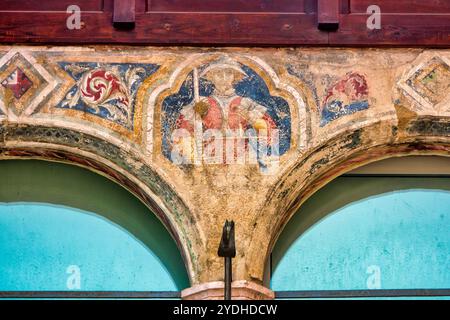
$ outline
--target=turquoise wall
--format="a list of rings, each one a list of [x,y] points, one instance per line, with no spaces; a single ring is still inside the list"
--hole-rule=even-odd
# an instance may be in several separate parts
[[[450,288],[450,194],[449,190],[431,189],[408,189],[387,192],[350,202],[325,214],[323,208],[334,208],[325,202],[333,202],[333,197],[339,200],[334,201],[343,205],[346,192],[354,199],[355,194],[367,195],[364,190],[367,185],[380,183],[380,179],[384,185],[381,189],[395,188],[395,185],[405,187],[424,183],[430,188],[430,181],[410,180],[405,178],[373,178],[339,178],[333,185],[318,193],[305,203],[304,220],[312,222],[318,215],[322,218],[311,227],[289,225],[273,250],[273,267],[271,281],[271,286],[274,291],[291,290],[321,290]],[[435,185],[449,185],[448,179],[435,179]],[[290,223],[302,218],[302,208]],[[351,185],[355,189],[348,189]]]
[[[0,291],[9,290],[68,290],[67,280],[74,282],[78,265],[81,276],[81,290],[126,290],[165,291],[180,290],[189,286],[189,281],[183,260],[175,242],[158,218],[143,204],[128,191],[104,177],[79,167],[58,163],[30,160],[9,160],[0,162],[0,175],[2,183],[0,187]]]
[[[91,290],[95,291],[126,290],[176,291],[177,288],[172,278],[158,258],[140,242],[123,229],[94,214],[66,207],[41,204],[0,204],[0,291],[17,290]]]

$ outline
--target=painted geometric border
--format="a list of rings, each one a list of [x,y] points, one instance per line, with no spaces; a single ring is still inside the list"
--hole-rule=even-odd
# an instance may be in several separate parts
[[[414,63],[416,65],[411,70],[404,74],[402,78],[398,81],[397,85],[405,92],[407,97],[410,98],[420,106],[412,106],[412,110],[420,114],[435,115],[450,115],[450,110],[448,111],[442,110],[444,106],[450,106],[450,94],[442,101],[437,104],[434,104],[428,101],[419,94],[408,82],[417,72],[423,68],[428,66],[435,59],[439,60],[443,63],[450,67],[450,61],[448,58],[438,54],[429,55],[425,54],[426,55],[419,56]]]
[[[7,109],[2,100],[0,100],[0,109],[3,113],[7,115],[10,120],[16,120],[22,117],[26,117],[32,114],[43,100],[55,89],[58,84],[58,81],[50,75],[45,68],[36,61],[36,60],[29,52],[18,49],[12,49],[6,54],[0,58],[0,68],[4,65],[12,58],[17,54],[21,56],[30,63],[33,67],[45,80],[48,83],[45,87],[36,98],[32,100],[30,104],[24,109],[22,113],[18,116],[13,112]]]

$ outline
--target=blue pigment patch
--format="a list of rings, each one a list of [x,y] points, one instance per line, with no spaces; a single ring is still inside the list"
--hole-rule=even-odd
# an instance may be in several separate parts
[[[240,66],[245,75],[243,79],[234,84],[234,92],[238,97],[247,98],[264,107],[267,116],[271,118],[279,132],[279,146],[278,151],[271,149],[268,145],[268,153],[272,155],[282,155],[290,149],[291,137],[291,118],[289,104],[281,97],[271,95],[267,86],[263,79],[253,70],[248,66],[241,64]],[[162,152],[166,158],[170,159],[172,149],[171,136],[183,108],[192,104],[194,99],[193,71],[187,77],[181,86],[178,92],[167,97],[163,102],[161,116]],[[215,88],[214,84],[205,78],[199,77],[199,97],[209,97],[213,95]],[[204,70],[208,65],[203,65],[198,71]],[[251,129],[251,125],[249,127],[243,129]]]
[[[58,103],[57,108],[77,110],[83,112],[95,115],[99,117],[116,123],[130,130],[134,128],[135,98],[138,90],[140,86],[145,80],[159,69],[159,65],[153,64],[127,63],[108,63],[108,64],[89,62],[80,62],[74,63],[70,62],[58,62],[59,66],[63,69],[77,82],[67,93],[65,99]],[[112,72],[115,81],[114,85],[119,86],[115,94],[114,90],[105,102],[92,105],[87,104],[80,96],[84,93],[80,89],[80,83],[85,74],[96,70],[104,70]],[[122,104],[125,98],[127,102],[126,105]]]

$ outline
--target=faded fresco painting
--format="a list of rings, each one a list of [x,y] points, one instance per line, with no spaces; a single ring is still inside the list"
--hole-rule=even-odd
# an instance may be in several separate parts
[[[325,96],[321,110],[321,117],[320,126],[322,127],[332,121],[345,115],[353,114],[358,111],[364,110],[369,107],[368,96],[368,86],[364,76],[355,72],[349,72],[344,77],[327,89],[326,96]]]
[[[189,73],[177,93],[171,95],[164,99],[162,106],[162,151],[165,157],[173,162],[196,163],[196,153],[199,148],[203,150],[201,159],[202,163],[221,164],[241,163],[245,161],[239,151],[249,152],[254,151],[255,159],[260,167],[266,167],[271,158],[275,158],[285,153],[290,147],[291,117],[288,103],[281,97],[272,95],[263,79],[250,67],[227,57],[223,57],[217,60],[200,66]],[[174,159],[174,150],[178,151],[182,159]],[[184,136],[180,137],[177,133],[183,132]]]
[[[444,56],[425,53],[416,59],[414,67],[408,72],[404,76],[399,82],[399,86],[404,92],[408,98],[412,100],[411,109],[419,114],[436,115],[446,115],[450,114],[450,60]]]
[[[13,95],[16,99],[20,99],[20,98],[33,84],[32,82],[26,75],[18,66],[9,76],[2,81],[2,86],[10,89]]]
[[[16,50],[11,50],[0,59],[0,109],[2,113],[14,118],[22,116],[27,116],[33,113],[40,104],[45,98],[56,86],[56,82],[48,72],[44,68],[40,66],[30,54],[17,52]]]
[[[110,121],[114,122],[128,129],[133,129],[133,121],[135,109],[135,99],[137,91],[143,81],[158,70],[159,66],[155,64],[125,63],[116,63],[102,64],[90,62],[79,63],[59,62],[60,65],[77,83],[70,89],[65,98],[56,106],[59,108],[72,109],[89,113]]]

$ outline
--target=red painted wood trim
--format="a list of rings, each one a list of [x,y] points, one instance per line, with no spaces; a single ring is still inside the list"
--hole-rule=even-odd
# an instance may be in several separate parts
[[[0,0],[0,11],[59,11],[63,12],[67,10],[67,7],[71,5],[75,5],[79,6],[81,10],[86,11],[102,11],[103,1],[101,0]]]
[[[129,29],[134,28],[135,24],[135,0],[114,0],[113,23],[115,28],[124,29]]]
[[[183,13],[148,13],[142,14],[136,13],[136,22],[135,29],[131,31],[117,31],[111,26],[112,14],[107,12],[101,13],[88,13],[82,14],[83,28],[79,30],[67,30],[66,25],[67,14],[63,13],[32,14],[23,12],[12,15],[0,12],[0,42],[63,43],[112,43],[135,44],[245,44],[253,44],[264,45],[268,44],[287,45],[294,43],[326,45],[328,41],[327,33],[321,32],[315,26],[316,19],[314,15],[249,14],[241,15],[228,14],[194,13],[188,15]],[[17,24],[22,27],[10,27]]]
[[[396,13],[405,14],[409,13],[420,14],[427,14],[450,13],[450,0],[350,0],[350,13],[366,13],[367,9],[370,5],[375,5],[379,6],[383,14],[390,13]]]
[[[2,0],[0,0],[0,43],[16,43],[93,44],[98,43],[152,45],[196,45],[287,46],[313,45],[324,46],[388,46],[443,47],[450,48],[450,11],[446,6],[432,10],[431,2],[412,1],[417,4],[417,8],[408,8],[406,0],[396,0],[397,6],[390,0],[374,0],[382,8],[381,30],[367,30],[366,21],[369,16],[366,12],[349,13],[349,9],[362,11],[368,0],[339,0],[339,29],[334,32],[321,31],[317,29],[318,17],[318,0],[293,0],[299,8],[291,12],[282,6],[288,5],[291,10],[293,4],[284,0],[274,0],[269,7],[261,7],[265,0],[246,0],[245,8],[253,8],[259,12],[241,12],[236,3],[230,0],[230,12],[199,12],[194,6],[190,12],[154,11],[148,7],[146,0],[135,0],[135,28],[129,32],[113,28],[114,4],[115,0],[102,0],[103,6],[102,11],[81,11],[82,30],[68,30],[66,26],[67,13],[58,9],[59,2],[51,0],[41,7],[48,8],[54,4],[58,11],[40,11],[39,7],[32,7],[32,0],[24,0],[27,4],[23,11],[2,11]],[[185,1],[191,1],[195,4],[201,0],[159,0],[160,8],[164,1],[175,11],[177,1],[186,8]],[[388,11],[399,11],[408,13],[389,12],[383,13],[383,7]],[[424,13],[410,13],[421,9]],[[221,1],[221,6],[225,6],[225,0]],[[88,2],[79,0],[79,4]]]
[[[339,0],[318,0],[318,12],[317,16],[318,20],[318,27],[320,30],[331,31],[337,30],[339,26],[339,13],[340,5]]]
[[[234,12],[261,13],[267,12],[276,13],[305,13],[308,5],[318,0],[146,0],[148,12],[201,12],[230,13]]]
[[[366,25],[368,14],[350,14],[348,15],[341,15],[340,22],[340,26],[338,32],[329,34],[329,45],[358,46],[369,46],[373,45],[382,46],[406,46],[450,47],[450,14],[422,15],[410,14],[412,15],[383,14],[381,17],[381,30],[369,30]]]
[[[350,0],[340,0],[340,13],[343,14],[349,14],[350,12]]]

